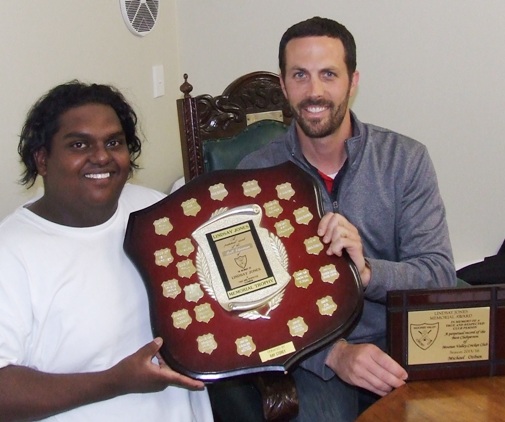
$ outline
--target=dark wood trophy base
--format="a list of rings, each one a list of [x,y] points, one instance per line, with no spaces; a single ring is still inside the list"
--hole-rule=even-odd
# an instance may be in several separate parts
[[[151,207],[131,214],[123,247],[142,275],[149,295],[153,333],[165,339],[160,353],[171,367],[194,378],[211,381],[239,375],[270,371],[286,371],[301,358],[333,341],[351,327],[361,310],[363,301],[361,281],[354,265],[348,257],[329,256],[316,231],[322,212],[317,187],[312,177],[290,162],[272,168],[256,170],[224,170],[202,175]]]
[[[502,332],[505,325],[505,285],[487,285],[485,286],[445,289],[399,290],[389,292],[387,301],[388,315],[387,334],[390,355],[408,371],[410,380],[436,379],[501,375],[505,375],[505,338]]]

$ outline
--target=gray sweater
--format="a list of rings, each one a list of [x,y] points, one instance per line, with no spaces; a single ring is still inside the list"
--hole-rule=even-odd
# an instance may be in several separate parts
[[[434,167],[425,146],[414,140],[389,130],[360,122],[352,112],[353,136],[346,141],[347,169],[341,180],[336,202],[332,201],[317,173],[303,157],[296,132],[296,127],[293,122],[287,133],[244,158],[237,168],[259,168],[277,165],[289,160],[316,177],[321,185],[325,212],[338,212],[348,219],[358,230],[362,239],[364,254],[371,266],[371,280],[364,293],[365,298],[363,311],[357,325],[347,337],[350,342],[358,343],[371,342],[383,345],[386,332],[386,312],[385,305],[387,290],[449,287],[456,286],[456,277],[443,202],[440,195]],[[323,366],[327,351],[323,350],[301,364],[326,379],[333,375]]]

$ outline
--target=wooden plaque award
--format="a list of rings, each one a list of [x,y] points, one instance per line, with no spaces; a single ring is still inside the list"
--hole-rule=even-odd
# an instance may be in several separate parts
[[[409,380],[432,379],[481,376],[505,375],[505,337],[502,332],[505,325],[505,285],[488,285],[476,287],[444,289],[404,290],[392,291],[388,293],[387,306],[388,326],[387,334],[390,355],[409,372]]]
[[[238,375],[267,371],[286,371],[301,358],[334,340],[351,327],[362,309],[362,286],[355,266],[347,256],[327,256],[325,246],[317,235],[321,209],[317,187],[312,177],[290,162],[272,168],[255,170],[224,170],[201,175],[153,206],[131,214],[123,247],[142,275],[149,295],[153,333],[165,339],[160,354],[174,370],[199,379],[212,381]]]

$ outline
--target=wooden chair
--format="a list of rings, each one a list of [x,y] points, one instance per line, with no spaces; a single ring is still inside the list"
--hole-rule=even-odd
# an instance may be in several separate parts
[[[191,97],[193,87],[188,81],[188,75],[184,74],[184,83],[179,87],[184,96],[177,100],[177,105],[185,180],[188,181],[203,173],[214,170],[235,168],[241,158],[285,131],[291,120],[292,114],[281,88],[278,75],[263,71],[256,71],[238,78],[227,87],[221,95],[215,97],[205,94]]]
[[[214,97],[207,94],[191,96],[193,88],[188,81],[188,75],[184,73],[184,83],[179,87],[184,97],[177,100],[177,105],[184,170],[184,175],[186,182],[204,173],[215,170],[235,168],[243,157],[286,131],[292,117],[291,111],[282,91],[278,75],[263,71],[256,71],[235,79],[220,95]],[[263,419],[269,421],[280,421],[292,419],[298,412],[298,401],[293,378],[289,375],[267,373],[242,379],[231,380],[229,391],[243,381],[257,392],[249,396],[253,399],[260,394]],[[243,396],[222,399],[229,406],[232,399],[244,402]],[[221,387],[228,381],[222,381],[215,385]],[[247,403],[247,409],[254,408],[254,404]],[[212,384],[208,387],[212,395]],[[221,420],[216,414],[216,420]]]

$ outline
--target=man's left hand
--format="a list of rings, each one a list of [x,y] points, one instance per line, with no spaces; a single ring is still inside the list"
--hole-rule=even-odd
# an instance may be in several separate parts
[[[404,368],[402,367],[387,354],[373,344],[351,344],[344,341],[338,341],[328,355],[325,363],[344,381],[352,385],[364,388],[381,396],[383,396],[390,392],[393,388],[397,388],[404,384],[408,375]]]

